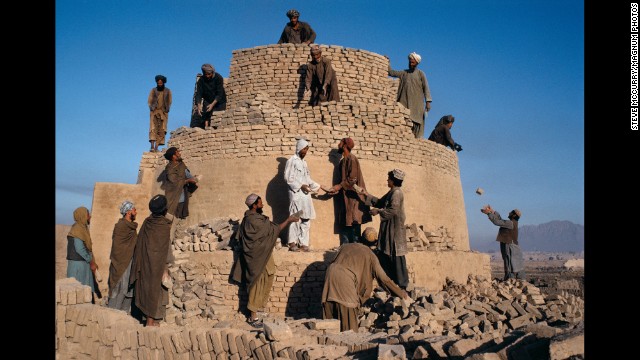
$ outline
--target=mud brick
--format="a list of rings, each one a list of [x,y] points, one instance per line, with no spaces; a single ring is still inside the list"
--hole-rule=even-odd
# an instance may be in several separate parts
[[[406,359],[406,351],[403,345],[399,345],[380,344],[378,347],[378,359]]]
[[[523,315],[512,319],[508,321],[508,324],[512,330],[516,329],[522,326],[526,325],[530,323],[530,315]]]
[[[227,338],[229,331],[228,329],[223,329],[220,333],[220,337],[222,345],[224,352],[229,352],[229,344]]]
[[[159,335],[162,343],[162,348],[164,351],[165,355],[170,354],[170,356],[176,354],[176,349],[171,339],[171,333],[166,332]]]
[[[259,360],[266,360],[266,358],[263,352],[262,353],[261,347],[257,347],[257,348],[253,350],[254,359],[255,358],[257,358]],[[297,358],[294,355],[293,359]]]
[[[236,334],[235,340],[237,347],[238,351],[238,355],[242,358],[246,357],[248,354],[245,348],[242,338],[242,334],[241,333],[237,333],[239,334]]]
[[[463,307],[466,309],[473,311],[478,314],[486,313],[487,311],[484,307],[479,305],[473,304],[467,304]]]
[[[204,330],[200,330],[197,334],[196,336],[198,343],[199,351],[202,353],[206,353],[213,349],[208,349],[207,335],[205,331]]]
[[[262,351],[266,360],[273,360],[273,356],[272,354],[271,347],[267,344],[266,344],[261,347],[258,349]]]
[[[251,352],[255,352],[254,351],[257,347],[261,346],[261,342],[260,341],[256,339],[251,339],[249,343],[249,350],[250,348]]]
[[[189,331],[188,329],[183,329],[180,333],[180,337],[182,338],[182,342],[185,348],[188,349],[192,349],[192,344],[190,336]]]
[[[519,315],[526,315],[528,314],[522,306],[516,301],[515,301],[513,302],[512,303],[512,307],[517,311]]]
[[[212,355],[211,357],[210,353],[205,353],[200,355],[200,359],[198,360],[212,360]]]
[[[232,355],[238,353],[237,343],[236,342],[236,336],[235,332],[229,331],[226,336],[229,349],[229,353]]]
[[[526,303],[525,304],[525,310],[529,313],[533,315],[539,320],[543,319],[543,317],[539,310],[538,311],[537,307],[528,302]]]
[[[288,339],[292,337],[293,335],[291,328],[284,322],[272,322],[266,321],[262,324],[264,324],[264,331],[266,336],[269,340],[276,341],[280,341]]]

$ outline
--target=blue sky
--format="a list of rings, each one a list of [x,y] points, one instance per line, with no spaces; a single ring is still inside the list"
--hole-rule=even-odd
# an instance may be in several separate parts
[[[232,50],[276,43],[287,20],[286,10],[296,8],[317,33],[316,43],[357,48],[388,55],[393,69],[405,69],[409,52],[421,53],[423,60],[419,66],[427,75],[433,100],[425,131],[427,137],[438,118],[450,113],[457,117],[451,135],[465,149],[458,154],[471,246],[494,239],[496,229],[479,210],[487,202],[504,215],[515,206],[524,212],[520,224],[538,224],[554,220],[567,220],[584,225],[584,1],[567,0],[407,1],[287,1],[121,0],[99,1],[60,0],[56,1],[56,86],[56,224],[73,224],[72,213],[77,206],[91,207],[94,182],[135,183],[142,152],[149,150],[147,97],[157,73],[168,77],[167,85],[173,92],[173,103],[169,119],[169,131],[189,124],[195,77],[203,63],[212,63],[223,77],[228,77]],[[477,186],[486,190],[482,197],[475,194]]]

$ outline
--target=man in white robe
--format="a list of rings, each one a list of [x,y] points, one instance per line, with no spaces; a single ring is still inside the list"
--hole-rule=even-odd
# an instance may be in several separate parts
[[[309,170],[306,161],[304,160],[309,148],[309,144],[307,140],[303,139],[298,139],[296,145],[296,152],[287,162],[285,167],[284,176],[288,186],[288,193],[290,202],[289,209],[290,216],[299,212],[300,221],[290,224],[288,236],[288,244],[291,251],[309,251],[309,240],[310,220],[316,217],[311,195],[319,190],[322,186],[311,179]]]

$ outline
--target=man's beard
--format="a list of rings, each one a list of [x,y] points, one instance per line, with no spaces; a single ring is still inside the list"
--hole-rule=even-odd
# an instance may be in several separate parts
[[[136,217],[136,215],[132,214],[131,213],[130,219],[131,221],[135,221]]]
[[[165,87],[164,85],[160,86],[157,86],[157,90],[159,91],[163,91]]]
[[[338,151],[339,154],[342,154],[343,152],[343,148],[339,148]]]
[[[262,214],[263,212],[263,208],[257,208],[256,211],[258,214]]]

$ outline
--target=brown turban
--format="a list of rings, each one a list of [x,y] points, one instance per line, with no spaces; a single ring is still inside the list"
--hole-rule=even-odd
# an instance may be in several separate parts
[[[349,138],[346,138],[342,139],[342,140],[345,145],[346,145],[349,150],[353,149],[354,145],[354,143],[353,139]]]

